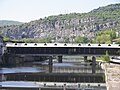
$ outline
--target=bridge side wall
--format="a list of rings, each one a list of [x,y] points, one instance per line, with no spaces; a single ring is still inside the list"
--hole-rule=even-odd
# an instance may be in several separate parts
[[[58,55],[87,55],[85,56],[90,55],[105,55],[107,50],[108,52],[108,54],[111,55],[119,55],[120,48],[104,48],[100,47],[102,48],[90,47],[7,47],[7,49],[8,53],[13,54],[32,54],[47,55],[55,55],[53,54]]]

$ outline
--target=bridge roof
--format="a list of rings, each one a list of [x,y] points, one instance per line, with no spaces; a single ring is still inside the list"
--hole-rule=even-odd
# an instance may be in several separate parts
[[[78,44],[64,43],[6,43],[6,47],[89,47],[93,48],[91,47],[96,48],[120,48],[120,45],[118,44]]]

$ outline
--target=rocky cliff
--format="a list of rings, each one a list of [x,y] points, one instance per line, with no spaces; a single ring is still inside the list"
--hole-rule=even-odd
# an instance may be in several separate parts
[[[95,37],[98,32],[105,30],[111,30],[113,29],[119,32],[120,20],[120,4],[112,4],[114,5],[110,5],[103,7],[101,7],[97,9],[95,9],[88,13],[78,13],[62,14],[55,16],[51,16],[43,18],[44,19],[40,18],[39,20],[32,21],[28,23],[25,23],[21,25],[12,25],[8,26],[0,27],[0,31],[2,35],[8,37],[13,40],[20,40],[24,38],[51,38],[55,41],[59,42],[63,42],[65,39],[71,41],[76,37],[81,36],[86,37],[89,39],[91,39]]]

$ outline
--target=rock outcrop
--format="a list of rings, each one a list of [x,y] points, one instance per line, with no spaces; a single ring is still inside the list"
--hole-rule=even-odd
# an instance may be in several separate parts
[[[108,30],[114,29],[119,30],[120,20],[120,9],[116,9],[112,11],[111,9],[118,8],[120,8],[120,4],[114,4],[116,5],[111,5],[104,7],[99,8],[88,13],[81,13],[83,14],[77,13],[65,14],[63,15],[61,14],[57,16],[52,16],[46,17],[43,19],[41,19],[29,22],[30,23],[25,23],[21,25],[15,25],[0,27],[0,32],[5,36],[15,40],[20,40],[24,38],[43,38],[50,37],[54,40],[58,41],[58,42],[62,41],[66,38],[70,38],[68,39],[70,40],[74,37],[82,36],[87,38],[90,39],[94,38],[99,31],[105,30],[109,29]],[[107,7],[107,11],[106,9]]]

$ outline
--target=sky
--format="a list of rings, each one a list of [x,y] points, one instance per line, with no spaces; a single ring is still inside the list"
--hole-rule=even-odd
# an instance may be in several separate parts
[[[35,20],[49,16],[54,15],[64,14],[71,13],[75,13],[73,12],[79,13],[83,13],[87,12],[86,13],[90,11],[99,7],[104,6],[111,4],[120,3],[120,0],[0,0],[0,20],[11,20],[23,22],[29,22],[33,20]]]

